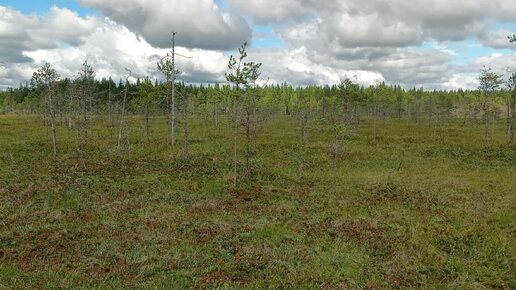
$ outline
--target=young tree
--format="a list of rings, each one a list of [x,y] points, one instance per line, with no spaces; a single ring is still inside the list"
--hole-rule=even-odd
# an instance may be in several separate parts
[[[346,127],[357,121],[353,119],[357,118],[354,113],[356,110],[356,105],[358,97],[358,92],[359,86],[350,79],[346,77],[339,86],[340,92],[341,92],[342,108],[343,123]]]
[[[513,72],[509,78],[506,84],[507,89],[509,94],[506,101],[507,107],[507,133],[509,145],[514,143],[514,129],[516,118],[516,72]]]
[[[214,123],[216,128],[219,129],[219,123],[220,116],[222,112],[221,104],[223,100],[223,98],[220,87],[218,83],[217,83],[213,86],[214,87],[209,89],[207,93],[208,103],[211,107],[211,111],[213,122]]]
[[[244,122],[245,127],[246,131],[246,155],[245,153],[246,174],[249,174],[250,170],[250,163],[251,155],[255,153],[256,148],[257,128],[257,106],[258,88],[257,81],[261,74],[261,69],[260,71],[261,63],[255,65],[255,68],[249,73],[249,86],[245,95],[245,99],[244,101],[246,114]],[[250,147],[252,142],[252,148]]]
[[[325,85],[323,89],[320,93],[321,99],[321,112],[323,119],[326,115],[327,109],[327,96],[329,93],[330,88],[329,87],[328,85]]]
[[[170,108],[169,107],[170,113],[169,121],[170,131],[170,138],[169,140],[171,145],[175,145],[175,136],[176,118],[175,114],[176,109],[175,102],[175,82],[176,76],[181,72],[176,68],[175,57],[176,56],[175,49],[175,38],[176,32],[173,32],[172,37],[172,47],[171,52],[166,54],[166,56],[159,61],[157,65],[158,70],[164,74],[166,78],[167,82],[169,86],[169,98],[167,98]]]
[[[170,126],[170,141],[171,145],[175,145],[175,135],[176,123],[175,84],[176,76],[180,74],[180,72],[176,66],[176,61],[175,57],[180,56],[186,58],[192,58],[175,52],[175,38],[176,32],[173,32],[172,37],[172,47],[171,52],[166,54],[157,64],[158,70],[164,74],[166,78],[167,82],[169,86],[169,91],[170,99],[167,98],[167,102],[169,102],[170,110],[169,124]]]
[[[491,70],[493,69],[484,67],[481,71],[479,77],[479,91],[481,92],[480,103],[480,108],[483,114],[483,117],[485,133],[484,140],[486,145],[490,144],[489,143],[489,120],[490,114],[493,110],[493,100],[495,92],[499,88],[502,83],[501,75],[497,74]]]
[[[80,157],[80,158],[84,166],[84,148],[87,140],[90,120],[93,107],[93,100],[96,88],[95,78],[96,74],[95,70],[86,62],[84,62],[83,67],[75,81],[75,93],[72,99],[72,112],[75,119],[75,127],[77,134],[77,147]]]
[[[225,74],[227,81],[233,83],[235,87],[234,95],[232,98],[232,104],[233,146],[233,188],[236,188],[237,184],[237,168],[238,158],[237,154],[238,150],[237,144],[238,134],[238,109],[237,105],[243,96],[243,90],[249,89],[252,78],[259,74],[259,70],[261,66],[261,63],[248,62],[244,62],[244,60],[247,56],[246,47],[248,42],[245,42],[239,49],[239,57],[235,58],[231,54],[228,65],[230,72]]]
[[[125,119],[126,108],[127,102],[127,98],[129,87],[129,81],[128,81],[132,73],[131,70],[127,69],[128,73],[126,77],[126,81],[124,89],[122,93],[123,93],[122,105],[121,110],[121,114],[119,122],[119,126],[117,144],[118,149],[122,148],[123,142],[122,144],[124,137],[127,141],[128,144],[129,142],[129,138],[126,126]]]
[[[300,178],[302,177],[304,169],[304,151],[306,139],[306,128],[308,121],[308,106],[307,93],[303,90],[295,90],[296,100],[295,106],[298,119],[299,130],[298,133],[298,141],[296,161],[297,165],[296,169],[297,177]]]
[[[7,93],[2,91],[0,91],[0,114],[4,114],[6,113],[5,109],[4,102],[6,98]]]
[[[154,87],[150,79],[146,77],[140,84],[137,88],[135,97],[131,101],[131,105],[134,110],[140,112],[143,117],[143,129],[144,135],[146,140],[149,140],[149,123],[150,115],[158,108],[160,101],[157,95],[157,87]]]
[[[183,134],[182,155],[182,159],[184,160],[188,160],[189,156],[189,129],[188,124],[190,111],[190,107],[189,88],[187,87],[183,84],[182,87],[182,101],[183,105],[182,112]]]
[[[56,84],[59,79],[59,75],[55,69],[51,67],[50,63],[46,62],[43,66],[33,73],[32,80],[35,85],[39,88],[44,91],[47,109],[45,115],[49,117],[51,125],[52,133],[52,141],[53,151],[54,155],[57,155],[57,147],[56,124],[56,118],[55,103],[54,99],[56,94]]]
[[[378,110],[376,101],[377,99],[377,86],[371,86],[370,89],[370,97],[371,115],[372,121],[371,119],[372,125],[372,133],[371,131],[372,137],[372,141],[376,143],[377,127],[376,129],[377,117],[377,112]]]
[[[291,116],[290,104],[291,106],[291,101],[293,94],[293,90],[291,86],[287,85],[287,83],[283,83],[281,86],[281,93],[280,97],[284,103],[285,115]]]
[[[5,94],[5,98],[4,96],[2,103],[3,107],[3,112],[6,113],[12,113],[14,110],[14,102],[15,104],[13,89],[11,88],[9,88]]]
[[[108,84],[108,92],[107,101],[108,119],[109,125],[112,126],[114,125],[113,120],[113,103],[112,86],[114,83],[111,78],[112,77],[109,77]]]

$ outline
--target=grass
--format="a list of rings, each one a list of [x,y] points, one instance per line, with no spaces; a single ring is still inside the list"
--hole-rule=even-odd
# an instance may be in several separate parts
[[[516,289],[516,150],[504,145],[503,124],[498,125],[494,146],[483,147],[482,126],[465,128],[458,122],[451,122],[445,127],[444,138],[434,142],[431,127],[406,121],[390,120],[383,126],[379,125],[379,135],[374,143],[370,137],[371,127],[368,121],[362,122],[353,136],[345,141],[346,151],[335,160],[330,151],[331,129],[313,119],[308,129],[303,177],[296,177],[297,128],[294,120],[280,118],[262,125],[250,177],[241,179],[237,190],[231,189],[230,129],[228,125],[217,128],[198,118],[193,119],[190,160],[182,162],[180,144],[172,147],[165,144],[165,120],[153,119],[150,141],[141,142],[141,125],[137,116],[131,119],[131,150],[116,151],[116,129],[99,124],[91,129],[84,168],[75,152],[74,131],[58,127],[58,156],[54,159],[39,118],[26,116],[0,116],[0,288],[125,288],[260,289],[273,288],[296,289],[371,289],[412,288],[435,289]]]

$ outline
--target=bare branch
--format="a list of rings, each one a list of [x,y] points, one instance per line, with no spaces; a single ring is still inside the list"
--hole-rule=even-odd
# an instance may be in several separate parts
[[[125,69],[128,73],[128,75],[124,78],[126,78],[126,82],[132,75],[132,70],[127,68],[124,68],[124,71]]]
[[[184,58],[191,59],[194,57],[188,56],[187,56],[177,53],[175,53],[175,55],[183,57]]]

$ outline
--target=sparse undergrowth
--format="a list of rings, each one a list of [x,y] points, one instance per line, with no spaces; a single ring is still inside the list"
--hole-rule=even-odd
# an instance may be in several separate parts
[[[357,127],[354,137],[345,139],[345,150],[337,157],[331,150],[333,135],[313,123],[308,127],[302,179],[296,176],[296,120],[276,119],[261,130],[249,177],[243,178],[237,190],[231,189],[230,126],[218,128],[204,124],[200,118],[192,120],[190,158],[186,162],[179,158],[181,149],[168,147],[162,138],[166,129],[164,120],[153,120],[150,140],[140,143],[138,125],[132,125],[132,148],[126,152],[116,151],[115,128],[92,127],[92,138],[86,146],[84,166],[79,160],[74,147],[74,133],[59,127],[58,156],[54,159],[37,118],[0,115],[0,288],[190,288],[195,289],[262,288],[383,289],[395,288],[464,289],[516,289],[515,269],[516,211],[516,149],[502,145],[483,148],[481,127],[477,138],[471,138],[453,124],[447,127],[450,138],[432,142],[430,127],[395,120],[378,134],[374,142],[368,137],[370,125],[366,120]],[[499,124],[499,145],[503,142],[503,124]]]

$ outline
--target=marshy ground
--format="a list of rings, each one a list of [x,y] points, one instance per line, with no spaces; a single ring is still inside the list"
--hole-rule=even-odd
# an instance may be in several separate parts
[[[201,289],[205,288],[364,289],[413,288],[438,289],[516,289],[516,150],[504,144],[504,123],[498,124],[496,138],[488,148],[483,145],[482,126],[450,121],[443,127],[438,139],[432,137],[432,127],[405,120],[390,120],[378,125],[378,136],[374,142],[371,137],[371,121],[363,120],[345,141],[342,154],[331,154],[332,132],[319,120],[311,119],[308,125],[302,177],[296,175],[297,123],[295,119],[276,118],[260,126],[256,153],[247,178],[240,170],[239,188],[231,189],[231,133],[229,124],[218,127],[195,117],[191,123],[190,159],[181,160],[181,130],[175,148],[166,144],[165,120],[152,119],[150,139],[142,139],[140,118],[131,118],[131,149],[116,150],[116,128],[98,124],[91,128],[83,165],[76,153],[74,131],[58,127],[58,156],[54,158],[39,117],[0,116],[0,288],[183,288]]]

